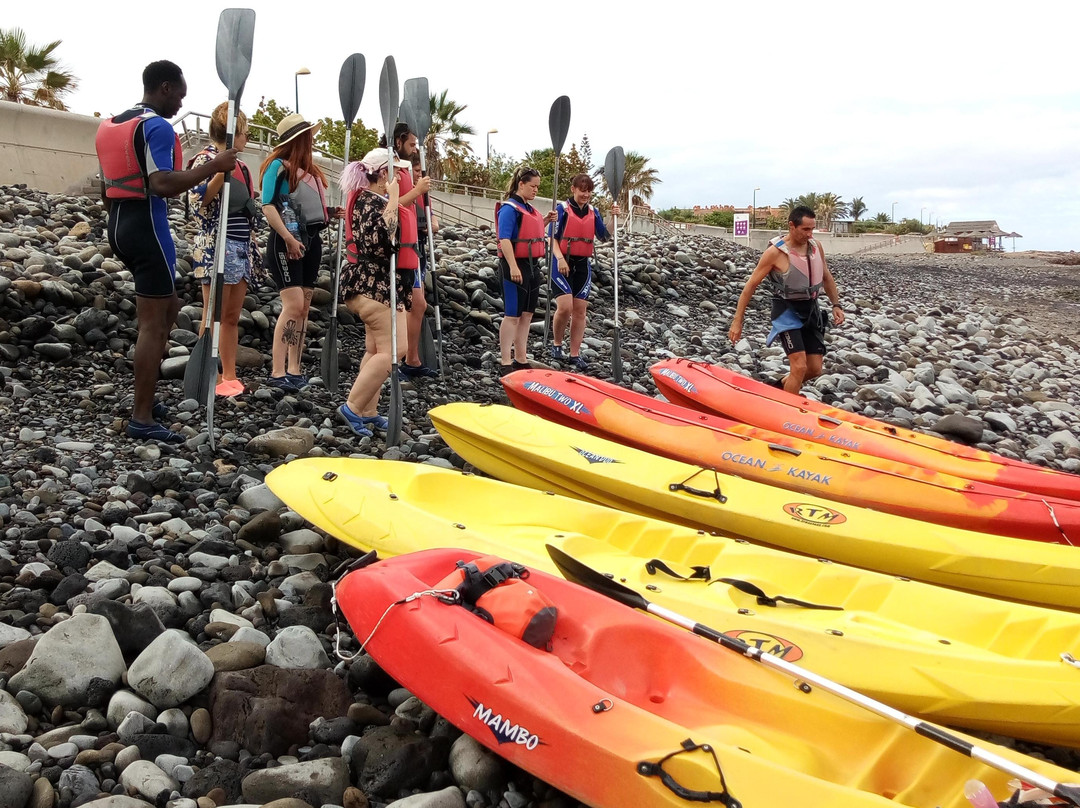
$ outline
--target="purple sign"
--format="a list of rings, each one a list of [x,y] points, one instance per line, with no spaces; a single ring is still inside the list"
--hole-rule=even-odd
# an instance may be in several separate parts
[[[734,236],[748,236],[749,232],[749,223],[748,219],[737,219],[734,223]]]

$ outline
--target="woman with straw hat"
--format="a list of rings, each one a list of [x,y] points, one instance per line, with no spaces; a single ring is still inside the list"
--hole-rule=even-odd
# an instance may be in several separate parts
[[[308,122],[295,112],[281,120],[277,126],[278,144],[261,166],[261,182],[263,211],[271,228],[267,243],[267,263],[281,294],[282,310],[277,319],[272,346],[272,369],[268,385],[289,392],[294,392],[309,384],[301,366],[308,314],[322,256],[322,243],[319,234],[326,226],[330,218],[341,218],[340,210],[327,208],[325,193],[328,181],[314,159],[313,139],[322,124]]]

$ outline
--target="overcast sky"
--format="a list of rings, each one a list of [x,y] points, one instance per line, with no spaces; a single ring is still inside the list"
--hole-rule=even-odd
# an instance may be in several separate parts
[[[312,74],[299,77],[300,109],[306,117],[341,116],[336,83],[342,60],[355,51],[366,55],[369,84],[359,114],[367,125],[378,125],[378,74],[386,54],[394,55],[400,79],[427,75],[433,93],[447,87],[478,134],[473,148],[482,157],[489,128],[492,149],[520,158],[528,149],[551,146],[546,119],[553,99],[566,93],[572,100],[572,117],[567,147],[588,133],[597,165],[613,144],[645,154],[660,174],[653,207],[751,203],[754,187],[760,207],[812,190],[865,199],[870,217],[880,211],[933,221],[996,219],[1002,228],[1023,234],[1017,249],[1080,249],[1080,101],[1074,55],[1080,5],[1057,2],[769,2],[746,2],[606,3],[415,2],[386,6],[337,2],[289,3],[252,2],[257,14],[252,70],[241,106],[250,113],[263,95],[294,107],[294,72],[306,66]],[[120,0],[98,5],[57,0],[47,3],[5,2],[1,27],[21,26],[34,44],[61,38],[60,58],[82,81],[68,104],[74,112],[116,114],[141,97],[140,70],[154,59],[169,58],[183,67],[190,87],[184,110],[207,112],[226,95],[213,66],[219,2],[157,6]],[[304,10],[318,10],[305,27]]]

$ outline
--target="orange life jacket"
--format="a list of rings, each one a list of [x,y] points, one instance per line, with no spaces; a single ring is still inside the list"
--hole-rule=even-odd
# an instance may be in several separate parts
[[[534,208],[522,206],[517,200],[511,198],[496,203],[495,210],[496,234],[498,227],[498,215],[502,204],[511,205],[521,216],[516,238],[510,239],[514,247],[514,255],[518,258],[539,258],[543,256],[545,239],[543,215]]]
[[[400,228],[397,261],[397,269],[415,270],[419,268],[419,247],[418,226],[415,206],[411,205],[407,207],[399,207],[399,220]],[[398,169],[398,175],[401,197],[410,192],[414,189],[411,169]]]
[[[595,210],[591,205],[587,206],[587,212],[585,216],[578,216],[568,201],[564,207],[566,218],[562,237],[560,241],[560,248],[564,257],[589,257],[593,255],[596,229],[596,215]]]
[[[146,199],[149,195],[149,182],[136,154],[135,138],[137,130],[145,121],[158,116],[152,109],[146,109],[140,114],[120,123],[115,123],[113,118],[104,120],[99,127],[95,139],[95,144],[105,188],[106,197],[112,199]],[[173,170],[182,170],[183,164],[182,146],[178,135],[174,132],[175,143],[173,151],[174,161]]]
[[[528,570],[521,565],[512,563],[496,556],[484,556],[467,563],[458,560],[458,568],[436,585],[434,589],[457,589],[461,605],[497,627],[537,648],[550,650],[557,614],[557,607],[542,593],[527,582]]]

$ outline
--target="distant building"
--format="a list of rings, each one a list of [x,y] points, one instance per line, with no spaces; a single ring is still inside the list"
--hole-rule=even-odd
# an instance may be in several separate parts
[[[754,227],[762,226],[771,218],[786,218],[787,212],[781,208],[768,206],[758,206],[756,212],[752,206],[737,207],[732,205],[716,205],[704,206],[696,205],[691,209],[695,218],[701,219],[713,212],[743,213],[748,215],[752,215],[755,221]]]
[[[1004,249],[1002,241],[1005,238],[1023,238],[1019,233],[1003,231],[994,220],[966,221],[951,222],[935,236],[934,253],[956,253],[986,251],[999,251]]]

